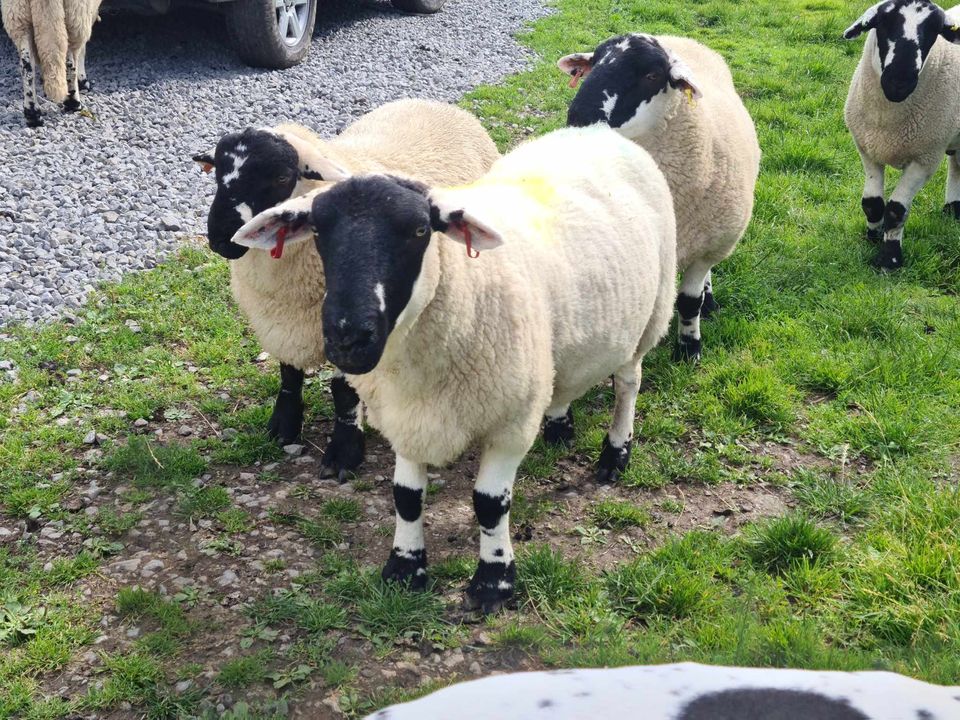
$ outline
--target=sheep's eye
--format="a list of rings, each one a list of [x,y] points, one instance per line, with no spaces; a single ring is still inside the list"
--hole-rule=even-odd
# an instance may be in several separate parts
[[[421,238],[426,236],[428,234],[429,230],[428,226],[424,225],[417,228],[415,233],[417,237]]]
[[[648,80],[652,81],[656,81],[660,79],[660,73],[657,71],[652,71],[647,73],[645,77]]]
[[[276,178],[275,183],[277,185],[286,185],[289,181],[289,176],[283,175]]]

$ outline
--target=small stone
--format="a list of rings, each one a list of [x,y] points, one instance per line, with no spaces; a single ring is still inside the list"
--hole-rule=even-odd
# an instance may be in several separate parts
[[[136,571],[140,563],[140,558],[133,558],[133,559],[118,561],[113,563],[108,567],[108,571],[115,574],[130,573]]]
[[[181,425],[178,430],[178,435],[185,437],[190,435],[193,433],[193,429],[189,426],[185,425]]]
[[[140,634],[140,628],[135,626],[130,628],[126,632],[126,636],[129,638],[137,638]]]
[[[95,431],[91,430],[84,436],[83,443],[89,445],[93,445],[97,443],[97,434]]]
[[[240,472],[239,475],[239,480],[242,482],[255,482],[257,478],[256,474],[247,472]]]
[[[256,356],[255,362],[260,363],[264,362],[271,357],[267,351],[263,351]]]
[[[153,559],[145,564],[141,570],[141,576],[149,577],[165,567],[164,563],[158,559]]]
[[[74,368],[75,369],[69,369],[66,371],[66,375],[70,377],[77,377],[81,375],[82,374],[82,370]]]
[[[65,342],[69,344],[74,344],[80,341],[80,338],[76,336],[72,335],[69,335],[64,338],[64,342]]]
[[[136,427],[141,428],[146,426],[149,424],[147,420],[143,418],[139,418],[134,421],[133,425]]]
[[[217,583],[222,587],[234,584],[239,578],[233,570],[228,569],[218,578]]]
[[[475,661],[469,666],[469,672],[474,675],[482,675],[482,667],[479,662]]]
[[[173,215],[168,213],[161,216],[160,223],[163,229],[169,231],[177,231],[181,230],[182,226],[179,220]]]
[[[234,428],[226,428],[221,431],[221,436],[223,440],[227,441],[231,441],[240,435],[238,430]]]
[[[304,455],[295,459],[295,464],[300,465],[304,465],[311,464],[315,462],[315,458],[308,455]]]
[[[119,214],[113,211],[106,211],[103,215],[105,222],[110,223],[116,223],[119,219]]]
[[[301,455],[305,449],[304,445],[300,444],[292,443],[294,444],[284,445],[283,450],[289,457],[297,457]]]
[[[183,693],[190,688],[193,684],[193,680],[188,679],[180,681],[175,684],[175,692],[179,694]]]

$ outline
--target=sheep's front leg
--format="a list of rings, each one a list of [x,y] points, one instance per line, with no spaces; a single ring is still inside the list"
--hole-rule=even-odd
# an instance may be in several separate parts
[[[27,127],[39,127],[43,125],[42,116],[37,105],[36,96],[36,90],[34,56],[29,39],[21,43],[19,50],[23,95],[23,111]]]
[[[335,414],[335,422],[332,436],[324,455],[320,474],[321,478],[336,477],[343,483],[349,471],[355,470],[363,461],[365,452],[365,440],[362,427],[359,396],[346,380],[342,373],[338,372],[331,380],[330,386],[333,398]]]
[[[85,68],[85,64],[86,44],[84,44],[77,53],[77,63],[78,89],[84,92],[88,92],[92,89],[92,85],[87,76]]]
[[[68,50],[66,61],[66,76],[68,93],[63,105],[63,112],[76,112],[82,109],[82,104],[80,99],[77,76],[76,51],[72,50]]]
[[[488,447],[483,454],[473,494],[474,509],[480,528],[480,557],[478,567],[466,591],[466,607],[471,610],[479,608],[483,614],[495,613],[513,596],[516,571],[509,529],[509,515],[516,472],[525,453]]]
[[[639,391],[641,374],[641,362],[627,364],[619,369],[614,376],[615,403],[612,423],[603,444],[598,464],[596,479],[600,483],[612,483],[628,468],[631,451],[635,417],[636,399]]]
[[[280,363],[281,387],[275,402],[274,409],[267,426],[269,438],[276,439],[281,445],[294,443],[299,439],[302,429],[304,409],[302,392],[304,380],[304,371],[287,364]]]
[[[870,242],[879,243],[883,238],[883,225],[885,205],[884,198],[885,166],[870,159],[858,148],[863,166],[865,177],[865,182],[861,206],[866,217],[867,227],[867,238]]]
[[[956,220],[960,220],[960,155],[960,151],[956,151],[947,157],[948,171],[948,176],[946,188],[946,201],[943,211]]]
[[[698,361],[701,355],[700,315],[704,300],[705,282],[712,266],[703,261],[695,261],[684,272],[676,303],[679,319],[679,336],[674,355],[676,360]]]
[[[937,162],[928,164],[912,163],[907,166],[884,211],[884,241],[872,263],[878,268],[890,270],[898,269],[903,266],[902,243],[903,231],[910,207],[916,195],[936,171],[939,164],[939,157]]]
[[[714,297],[712,281],[712,270],[708,270],[703,289],[704,295],[704,299],[700,314],[701,319],[707,319],[711,317],[713,313],[719,311],[720,307]]]
[[[411,589],[425,590],[427,579],[426,569],[427,561],[423,525],[423,502],[428,480],[426,466],[397,455],[393,483],[393,491],[396,513],[396,523],[393,547],[389,558],[381,573],[383,580],[407,583]]]

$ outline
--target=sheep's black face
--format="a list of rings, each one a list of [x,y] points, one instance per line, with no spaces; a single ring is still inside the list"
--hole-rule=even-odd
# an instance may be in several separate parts
[[[589,60],[589,69],[582,68],[583,84],[569,107],[567,122],[569,126],[581,127],[603,122],[614,128],[619,128],[630,122],[638,113],[666,91],[669,85],[669,59],[662,46],[653,37],[638,35],[624,35],[607,40],[596,48]]]
[[[346,180],[314,199],[311,214],[318,250],[324,265],[326,288],[322,317],[326,356],[335,365],[348,374],[362,374],[372,371],[379,362],[389,336],[412,297],[421,269],[424,253],[431,239],[430,208],[423,185],[386,176],[367,176]]]
[[[845,39],[851,39],[869,30],[876,30],[877,52],[873,59],[875,68],[880,76],[880,84],[886,98],[892,102],[904,102],[916,88],[924,65],[934,44],[941,35],[954,42],[958,33],[941,8],[928,0],[887,0],[868,9],[861,18],[844,33]]]
[[[214,156],[217,190],[208,215],[208,239],[211,249],[227,259],[236,259],[244,255],[248,248],[230,242],[234,233],[255,215],[290,198],[298,181],[298,156],[296,150],[283,137],[267,131],[249,128],[242,132],[228,134],[219,141]]]

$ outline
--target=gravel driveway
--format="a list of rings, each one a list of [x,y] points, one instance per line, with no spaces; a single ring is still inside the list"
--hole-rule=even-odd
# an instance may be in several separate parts
[[[388,2],[373,0],[321,0],[313,46],[303,65],[282,72],[245,68],[225,44],[223,24],[215,14],[184,10],[161,18],[109,15],[95,27],[86,67],[95,87],[87,103],[97,119],[60,114],[54,105],[44,102],[45,127],[31,130],[22,125],[20,84],[14,47],[3,33],[0,48],[0,324],[19,319],[33,321],[70,313],[99,281],[117,281],[126,271],[150,268],[176,248],[181,237],[205,233],[205,215],[214,187],[213,179],[200,175],[190,155],[213,146],[222,133],[249,125],[270,125],[293,119],[328,135],[354,118],[387,101],[408,96],[453,100],[474,86],[496,80],[523,67],[531,58],[511,37],[526,22],[547,13],[546,0],[452,0],[435,16],[408,16],[394,12]]]

